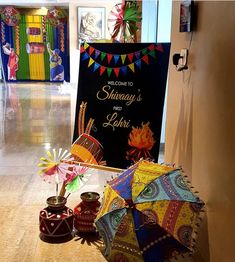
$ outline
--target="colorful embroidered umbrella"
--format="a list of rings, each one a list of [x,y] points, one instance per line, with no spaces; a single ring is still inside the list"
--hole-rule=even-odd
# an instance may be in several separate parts
[[[67,14],[65,10],[57,7],[55,7],[53,8],[48,10],[47,14],[47,18],[50,24],[54,27],[56,27],[64,24],[67,20]]]
[[[1,17],[4,22],[9,26],[15,26],[19,24],[20,18],[20,14],[18,10],[10,6],[8,6],[6,7],[1,9]]]
[[[105,190],[102,207],[97,217],[96,224],[100,234],[103,237],[105,245],[105,254],[109,261],[137,261],[153,262],[164,261],[178,255],[193,251],[196,231],[196,226],[198,225],[200,212],[204,204],[190,189],[190,188],[184,180],[181,170],[169,166],[161,165],[142,160],[122,173],[120,176],[109,182]]]

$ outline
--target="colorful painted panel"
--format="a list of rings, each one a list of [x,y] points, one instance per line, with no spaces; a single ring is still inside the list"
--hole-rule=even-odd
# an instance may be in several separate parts
[[[57,26],[53,26],[45,15],[28,14],[31,12],[27,12],[27,14],[20,13],[20,18],[17,24],[7,24],[2,15],[0,21],[1,41],[0,41],[3,66],[4,73],[6,81],[48,81],[57,82],[70,81],[69,70],[69,53],[67,41],[67,24],[66,20]]]

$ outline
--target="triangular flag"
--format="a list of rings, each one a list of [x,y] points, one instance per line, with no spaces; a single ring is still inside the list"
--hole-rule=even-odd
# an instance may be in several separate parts
[[[86,41],[84,44],[84,48],[87,49],[89,46]]]
[[[103,74],[106,68],[103,66],[101,66],[100,69],[100,76]]]
[[[121,55],[121,59],[123,64],[124,64],[126,57],[126,55]]]
[[[107,68],[107,73],[109,78],[110,77],[112,70],[112,68]]]
[[[157,50],[161,52],[164,52],[163,48],[161,44],[159,44],[154,48]]]
[[[145,55],[146,55],[148,50],[146,49],[148,48],[146,48],[142,50],[142,54]]]
[[[99,50],[95,50],[95,58],[97,58],[100,54],[101,52]]]
[[[114,68],[114,72],[116,76],[117,77],[118,77],[120,69],[121,68]]]
[[[102,52],[101,52],[101,61],[103,61],[106,55],[106,53]]]
[[[154,58],[156,58],[155,50],[153,49],[150,53],[149,51],[149,55],[153,57]]]
[[[107,54],[108,64],[109,64],[113,56],[112,54]]]
[[[156,45],[152,44],[147,48],[151,51],[154,50],[155,46]]]
[[[147,64],[149,64],[148,55],[146,55],[142,57],[142,60]]]
[[[114,57],[115,65],[118,61],[120,56],[118,55],[114,55]]]
[[[88,67],[90,67],[94,62],[94,61],[90,56],[89,64],[88,62]]]
[[[138,60],[140,57],[140,52],[138,51],[136,53],[135,51],[135,56]]]
[[[134,72],[135,71],[134,67],[134,63],[132,63],[127,66]]]
[[[93,72],[94,72],[101,66],[99,64],[95,62],[94,65]]]
[[[80,53],[86,52],[85,51],[84,46],[82,44],[80,47]]]
[[[127,72],[127,66],[122,66],[121,69],[122,72],[125,76]]]
[[[89,58],[89,55],[85,52],[83,56],[82,61],[83,61]]]
[[[135,63],[140,70],[141,68],[141,60],[137,60]]]
[[[128,58],[131,63],[133,60],[133,53],[129,53],[131,54],[128,54]]]
[[[89,55],[90,55],[94,52],[95,48],[91,46],[90,45],[89,51]]]

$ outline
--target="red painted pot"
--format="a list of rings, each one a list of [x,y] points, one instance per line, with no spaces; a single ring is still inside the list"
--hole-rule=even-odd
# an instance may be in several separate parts
[[[47,202],[48,206],[40,211],[39,219],[40,227],[40,237],[43,241],[52,243],[56,243],[65,242],[72,239],[73,223],[73,212],[70,208],[66,207],[66,198],[61,196],[55,197],[57,196],[53,196],[49,198],[48,197]]]
[[[99,210],[101,203],[97,200],[99,200],[100,196],[98,193],[94,192],[85,192],[80,195],[82,200],[74,209],[74,227],[80,232],[85,233],[92,232],[96,232],[96,228],[94,225],[94,221],[96,217]]]

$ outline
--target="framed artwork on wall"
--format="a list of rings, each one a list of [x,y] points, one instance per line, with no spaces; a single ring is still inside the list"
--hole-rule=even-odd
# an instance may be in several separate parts
[[[79,44],[85,41],[90,42],[94,42],[97,40],[105,38],[105,8],[103,7],[78,7],[78,13],[77,11],[78,19],[78,44]]]

